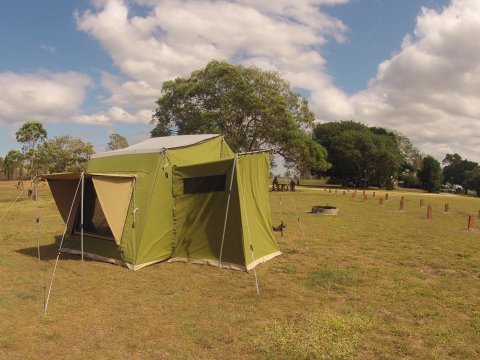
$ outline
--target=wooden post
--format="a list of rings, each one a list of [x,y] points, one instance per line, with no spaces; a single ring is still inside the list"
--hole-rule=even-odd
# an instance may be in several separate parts
[[[363,200],[366,201],[368,200],[368,197],[365,193],[363,196]]]
[[[404,211],[404,196],[402,196],[400,200],[399,211]]]
[[[444,212],[447,213],[449,212],[449,204],[447,203],[445,203],[444,208]]]
[[[362,195],[365,195],[365,191],[364,189]]]
[[[480,209],[478,212],[477,220],[480,220]]]
[[[469,215],[468,222],[467,230],[470,231],[474,230],[475,226],[475,222],[474,217],[473,215]]]
[[[375,193],[374,191],[372,196],[375,197]]]
[[[384,200],[381,196],[379,199],[379,206],[384,206]]]
[[[346,194],[345,190],[344,192],[343,190],[343,196],[347,195]]]
[[[387,192],[385,195],[385,200],[388,200],[389,196],[389,195]]]
[[[432,219],[432,209],[431,205],[428,205],[427,210],[427,219]]]
[[[329,193],[331,193],[331,189],[329,189]]]
[[[424,199],[420,199],[419,206],[419,207],[423,207],[424,205]]]

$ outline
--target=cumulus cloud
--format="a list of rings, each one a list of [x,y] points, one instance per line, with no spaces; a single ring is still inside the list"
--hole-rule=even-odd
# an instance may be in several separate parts
[[[53,73],[46,71],[40,71],[36,73],[29,73],[21,74],[10,72],[0,73],[0,124],[7,124],[21,122],[28,120],[55,121],[67,119],[79,112],[81,106],[85,98],[87,89],[92,85],[92,81],[88,76],[74,72]]]
[[[343,42],[347,28],[341,21],[321,12],[320,6],[342,4],[349,0],[291,0],[269,1],[250,0],[220,1],[171,0],[166,1],[139,0],[128,2],[121,0],[95,1],[96,9],[76,14],[78,29],[86,32],[96,39],[110,55],[127,80],[123,80],[109,74],[103,75],[102,84],[111,94],[107,101],[112,106],[123,107],[134,104],[138,107],[154,109],[154,99],[159,96],[162,83],[177,76],[187,75],[194,70],[204,66],[212,59],[226,60],[246,65],[256,65],[266,69],[278,71],[295,86],[311,92],[314,107],[319,117],[326,118],[352,112],[346,96],[333,85],[329,76],[325,75],[325,60],[318,50],[331,38]],[[135,16],[131,3],[148,7],[145,15]]]
[[[319,121],[351,119],[399,130],[407,135],[424,151],[440,159],[447,152],[458,152],[467,157],[479,160],[480,118],[480,44],[474,35],[480,33],[480,2],[476,0],[454,0],[445,8],[437,11],[425,8],[418,16],[414,31],[405,37],[397,53],[380,64],[376,75],[365,90],[351,96],[344,93],[327,74],[327,65],[321,49],[327,41],[344,42],[349,30],[341,21],[328,15],[322,10],[324,6],[344,4],[349,0],[279,0],[275,1],[249,0],[216,1],[212,0],[95,0],[93,9],[76,14],[77,27],[98,41],[121,72],[121,76],[104,73],[100,83],[110,95],[105,101],[110,109],[97,114],[80,116],[75,121],[107,125],[115,121],[129,122],[147,122],[163,82],[178,76],[184,76],[216,59],[247,65],[256,65],[264,69],[277,71],[293,85],[306,91],[310,96],[310,103]]]
[[[93,114],[85,114],[72,117],[75,122],[84,124],[106,126],[111,126],[115,122],[130,124],[139,123],[148,123],[151,119],[152,115],[152,111],[148,109],[142,109],[133,114],[117,106],[114,106],[105,111]]]
[[[351,100],[355,117],[371,124],[376,124],[400,130],[421,146],[424,151],[434,155],[440,159],[448,152],[457,152],[466,157],[480,161],[480,98],[480,44],[474,34],[480,34],[480,3],[476,0],[458,0],[452,2],[449,6],[439,11],[424,8],[418,18],[413,34],[405,37],[399,52],[379,65],[377,74],[369,83],[368,89],[353,96]]]

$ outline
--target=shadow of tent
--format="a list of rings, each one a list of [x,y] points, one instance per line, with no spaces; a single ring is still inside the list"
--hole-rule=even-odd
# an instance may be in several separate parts
[[[47,260],[55,260],[57,256],[59,246],[62,238],[63,237],[59,235],[55,237],[55,242],[48,245],[44,245],[40,246],[40,256],[42,261]],[[33,247],[31,247],[20,249],[15,250],[17,253],[38,259],[38,250],[36,246]],[[67,253],[62,253],[61,256],[62,259],[81,260],[80,255],[71,254]],[[83,259],[87,261],[87,258]]]

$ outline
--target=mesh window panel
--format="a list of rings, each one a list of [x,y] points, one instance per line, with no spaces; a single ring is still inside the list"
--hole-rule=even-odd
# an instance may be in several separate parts
[[[226,175],[214,175],[210,176],[199,177],[189,178],[184,178],[183,181],[184,189],[183,193],[186,194],[204,193],[222,191],[226,191]]]

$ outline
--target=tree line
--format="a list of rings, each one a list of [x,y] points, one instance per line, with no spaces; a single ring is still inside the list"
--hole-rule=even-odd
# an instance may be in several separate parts
[[[0,168],[4,171],[6,179],[11,179],[16,176],[21,179],[26,178],[32,178],[40,173],[77,172],[85,171],[87,163],[94,151],[93,145],[89,142],[84,141],[80,138],[69,135],[60,135],[49,139],[46,131],[42,123],[37,121],[27,121],[19,128],[15,134],[17,142],[22,145],[21,151],[15,150],[11,150],[6,154],[4,158],[0,157]],[[128,142],[123,136],[114,133],[110,135],[110,142],[108,143],[107,150],[113,150],[129,146]]]
[[[393,188],[397,180],[408,187],[417,187],[434,192],[439,191],[442,183],[447,182],[480,192],[480,170],[477,163],[462,159],[458,154],[447,154],[443,162],[444,169],[434,157],[421,153],[406,136],[396,131],[379,127],[371,127],[352,120],[336,122],[317,123],[306,99],[276,72],[213,60],[204,68],[194,71],[191,75],[164,82],[151,122],[154,126],[151,137],[175,135],[216,133],[223,135],[235,152],[247,152],[257,150],[268,150],[284,159],[286,167],[298,177],[309,175],[329,178],[331,182],[347,186]],[[92,144],[67,135],[47,139],[47,133],[39,122],[26,122],[16,134],[17,141],[23,145],[22,151],[11,150],[0,162],[8,175],[20,165],[31,175],[40,172],[80,171],[85,169],[87,161],[94,151]],[[107,150],[128,146],[125,137],[112,133]]]

